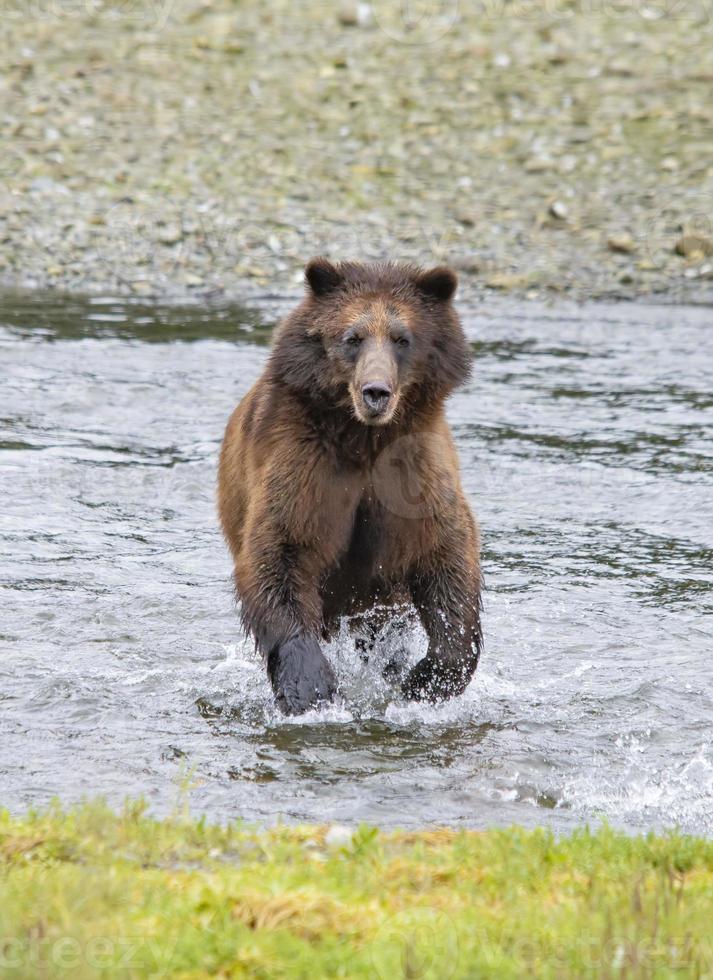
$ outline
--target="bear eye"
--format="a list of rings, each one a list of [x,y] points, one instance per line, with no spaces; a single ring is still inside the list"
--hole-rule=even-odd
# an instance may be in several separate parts
[[[394,343],[398,346],[402,348],[406,348],[410,346],[410,339],[406,336],[402,335],[394,338]]]
[[[362,338],[358,335],[353,334],[346,338],[346,342],[348,346],[355,347],[359,346],[362,342]]]

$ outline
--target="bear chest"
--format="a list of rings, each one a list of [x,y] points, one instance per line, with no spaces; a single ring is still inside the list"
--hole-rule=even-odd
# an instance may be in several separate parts
[[[324,597],[339,606],[372,599],[379,590],[379,583],[388,574],[384,564],[384,530],[383,519],[378,508],[371,505],[367,498],[357,505],[350,531],[344,548],[327,577],[323,589]]]

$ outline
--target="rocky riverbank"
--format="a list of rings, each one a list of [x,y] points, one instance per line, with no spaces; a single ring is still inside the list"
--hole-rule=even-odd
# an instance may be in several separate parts
[[[3,17],[0,134],[0,281],[10,285],[127,293],[173,299],[295,291],[304,261],[312,255],[452,262],[460,271],[466,292],[508,291],[535,298],[564,292],[575,298],[651,296],[706,300],[713,295],[713,6],[690,0],[561,2],[424,0],[411,6],[388,2],[345,4],[199,0],[55,0],[7,1]]]

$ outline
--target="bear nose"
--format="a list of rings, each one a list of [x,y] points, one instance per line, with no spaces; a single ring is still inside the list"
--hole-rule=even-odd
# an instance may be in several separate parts
[[[379,382],[372,382],[362,386],[362,397],[367,407],[373,411],[379,413],[383,412],[387,405],[392,394],[391,390],[386,384]]]

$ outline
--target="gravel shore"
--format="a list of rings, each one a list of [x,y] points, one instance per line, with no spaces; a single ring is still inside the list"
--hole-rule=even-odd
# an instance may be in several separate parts
[[[5,0],[3,17],[0,128],[0,281],[6,285],[124,293],[167,299],[239,297],[296,291],[304,261],[313,254],[451,263],[460,270],[466,294],[496,290],[539,299],[562,292],[576,299],[661,295],[661,299],[707,301],[713,297],[713,3],[684,0],[513,0],[344,3],[202,0]]]

